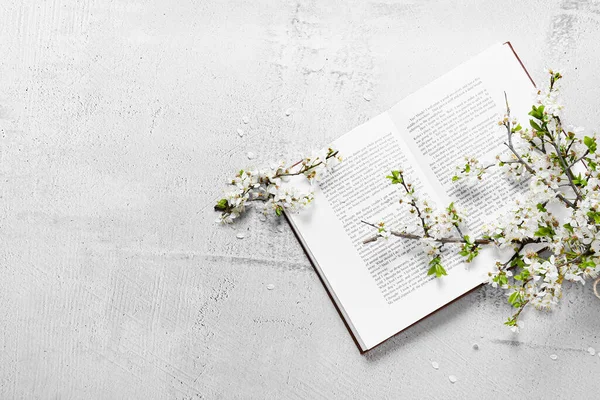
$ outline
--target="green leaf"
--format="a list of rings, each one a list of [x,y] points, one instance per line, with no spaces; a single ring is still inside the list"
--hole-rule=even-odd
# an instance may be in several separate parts
[[[471,169],[471,168],[470,164],[466,164],[465,167],[464,171],[467,173],[469,173]]]
[[[225,199],[220,199],[213,208],[217,211],[226,211],[228,207],[228,201]]]
[[[593,211],[589,211],[587,214],[587,216],[591,219],[593,219],[596,224],[600,224],[600,212]]]
[[[543,117],[544,113],[545,107],[546,106],[542,105],[538,107],[538,112],[540,116],[541,117]],[[543,118],[539,118],[541,119]]]
[[[515,291],[509,296],[508,301],[509,304],[516,308],[520,307],[522,303],[522,297],[520,292],[519,291]]]
[[[537,205],[537,209],[542,212],[547,212],[547,210],[544,205],[543,203],[538,203]]]
[[[502,273],[493,278],[494,282],[498,283],[501,286],[503,286],[508,284],[508,280],[506,274]]]
[[[539,120],[543,120],[544,114],[544,106],[537,107],[533,106],[532,105],[532,109],[528,114]]]
[[[275,212],[277,216],[281,216],[283,211],[283,207],[282,207],[278,205],[275,209]]]
[[[447,273],[444,267],[440,264],[438,264],[436,268],[436,277],[439,277],[447,275]]]
[[[400,172],[401,171],[395,170],[393,171],[391,171],[391,175],[386,176],[387,179],[390,179],[392,184],[402,184],[403,182],[402,176]]]
[[[595,153],[597,148],[596,139],[597,138],[593,138],[586,136],[584,138],[584,144],[587,146],[590,153]]]
[[[535,121],[531,120],[530,119],[530,124],[532,127],[534,129],[539,132],[543,131],[543,130]]]
[[[564,224],[563,226],[568,232],[573,233],[574,233],[574,230],[572,226],[568,223]]]
[[[459,255],[466,257],[466,262],[468,263],[472,262],[474,258],[478,256],[480,248],[480,246],[471,242],[469,236],[464,236],[465,242],[467,242],[462,245]]]
[[[534,236],[539,237],[548,237],[552,238],[555,234],[554,230],[551,227],[538,225],[538,229],[535,233]]]
[[[447,273],[443,266],[441,264],[441,257],[439,256],[435,256],[429,263],[430,267],[427,273],[428,276],[434,275],[438,278],[442,276],[447,275]]]
[[[525,264],[523,260],[521,255],[520,255],[516,257],[510,262],[511,267],[524,267]]]
[[[439,278],[448,274],[441,264],[437,264],[429,268],[427,274],[428,276],[433,275],[434,275],[438,278]]]
[[[596,163],[589,158],[586,158],[588,165],[592,171],[596,171],[597,165],[597,163]]]
[[[584,258],[580,264],[580,268],[583,269],[589,268],[592,269],[596,268],[596,264],[593,260],[592,258],[587,257],[585,258]]]
[[[533,105],[532,108],[532,110],[527,114],[534,117],[537,117],[538,113],[537,114],[537,109],[535,105]]]
[[[471,252],[467,258],[467,260],[465,260],[469,263],[472,262],[474,258],[478,256],[479,252],[480,246],[477,245],[473,247]]]
[[[581,172],[578,176],[573,177],[573,182],[575,185],[584,187],[587,186],[587,180],[581,176]]]

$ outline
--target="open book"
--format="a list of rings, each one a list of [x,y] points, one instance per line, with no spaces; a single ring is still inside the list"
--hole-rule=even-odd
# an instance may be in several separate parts
[[[367,351],[446,304],[483,283],[498,256],[490,249],[484,250],[473,263],[465,265],[451,248],[442,256],[448,275],[441,278],[427,276],[428,262],[417,241],[392,237],[363,245],[363,240],[374,235],[376,230],[360,221],[378,222],[385,221],[388,228],[401,231],[417,222],[407,206],[399,204],[399,185],[391,185],[386,177],[391,170],[402,169],[407,180],[415,184],[418,195],[434,200],[439,208],[446,207],[452,201],[468,210],[468,226],[471,237],[477,236],[485,222],[489,222],[523,189],[511,184],[502,177],[489,176],[474,188],[451,182],[456,166],[464,162],[464,156],[472,156],[482,160],[491,159],[505,148],[506,133],[497,124],[506,111],[505,92],[511,108],[511,115],[525,122],[532,102],[533,83],[510,44],[505,43],[494,46],[401,101],[388,111],[374,118],[336,140],[332,145],[344,157],[344,161],[316,187],[314,204],[303,213],[286,215],[362,352]]]

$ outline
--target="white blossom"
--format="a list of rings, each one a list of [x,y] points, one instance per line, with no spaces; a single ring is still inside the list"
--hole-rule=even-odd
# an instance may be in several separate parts
[[[314,182],[320,180],[326,173],[330,173],[336,164],[342,160],[338,152],[330,149],[312,154],[287,168],[285,161],[281,160],[270,164],[270,168],[241,170],[229,183],[233,189],[226,193],[223,198],[218,201],[215,207],[221,214],[217,221],[224,224],[231,223],[245,211],[250,202],[258,204],[257,210],[266,215],[271,211],[278,215],[284,212],[297,212],[308,206],[314,199],[314,191],[303,192],[289,183],[290,176],[297,175],[304,175],[309,181]]]
[[[447,274],[442,265],[449,249],[454,249],[469,262],[479,254],[479,248],[487,245],[514,251],[510,260],[494,263],[488,275],[487,284],[506,291],[507,302],[517,311],[505,322],[515,333],[524,327],[519,315],[528,304],[540,309],[551,309],[560,301],[564,281],[585,284],[586,280],[600,275],[600,151],[596,151],[598,136],[578,127],[563,125],[561,114],[564,110],[557,83],[562,77],[560,73],[548,69],[551,83],[548,88],[537,91],[528,122],[522,124],[511,116],[509,108],[497,125],[506,133],[506,146],[492,164],[471,156],[461,159],[452,180],[464,182],[475,187],[484,179],[507,179],[519,183],[526,192],[517,196],[508,204],[498,204],[498,218],[477,230],[481,235],[471,239],[465,210],[453,203],[444,208],[420,193],[402,170],[396,170],[386,177],[399,187],[399,201],[410,218],[402,214],[404,229],[393,234],[413,241],[417,239],[428,260],[428,274],[441,277]],[[232,188],[214,207],[221,211],[220,223],[232,223],[253,203],[263,214],[301,211],[314,200],[314,192],[301,191],[289,182],[290,175],[304,175],[312,184],[318,184],[328,174],[335,173],[335,165],[342,160],[336,151],[328,149],[315,152],[291,166],[282,161],[271,164],[271,169],[252,169],[241,171],[229,182]],[[376,224],[368,222],[379,231],[376,238],[391,238],[392,230],[382,221]]]

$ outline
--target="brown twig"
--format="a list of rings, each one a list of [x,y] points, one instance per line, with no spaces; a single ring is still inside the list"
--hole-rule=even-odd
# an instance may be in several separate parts
[[[467,243],[466,239],[459,237],[450,237],[437,239],[404,232],[395,231],[391,230],[389,234],[402,238],[414,240],[429,239],[442,244],[459,243]],[[490,244],[494,241],[490,239],[477,239],[470,243],[484,245]],[[377,235],[364,240],[362,244],[366,244],[375,241],[381,236]],[[376,225],[363,220],[361,220],[362,223],[366,224],[375,228],[380,228]]]
[[[527,162],[523,160],[519,153],[516,150],[513,145],[512,138],[512,133],[510,121],[510,109],[508,105],[507,96],[505,91],[505,98],[507,106],[507,114],[508,120],[503,123],[507,130],[508,143],[504,143],[515,156],[519,162],[523,165],[530,174],[536,175],[535,171]],[[555,189],[550,186],[550,185],[545,178],[540,180],[556,193],[556,197],[563,201],[567,206],[571,208],[575,208],[575,204],[566,198],[560,193]]]

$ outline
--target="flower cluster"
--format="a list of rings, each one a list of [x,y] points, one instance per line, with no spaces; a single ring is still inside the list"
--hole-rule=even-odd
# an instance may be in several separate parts
[[[444,209],[433,214],[429,235],[437,240],[446,237],[455,232],[462,236],[462,231],[466,218],[465,210],[457,206],[452,202]]]
[[[461,165],[456,166],[456,170],[455,174],[452,178],[452,181],[455,182],[461,179],[470,183],[475,183],[481,180],[485,172],[490,166],[484,166],[478,159],[471,157],[464,157],[465,163]]]
[[[221,223],[231,223],[245,212],[250,202],[258,202],[260,211],[264,214],[274,213],[279,217],[284,211],[295,212],[300,211],[313,201],[314,195],[312,191],[304,192],[293,186],[286,183],[291,176],[303,175],[310,181],[318,181],[343,159],[336,151],[330,148],[325,151],[321,151],[303,159],[288,167],[284,161],[274,164],[270,168],[262,169],[240,170],[229,183],[232,188],[216,204],[214,208],[221,213],[217,221]]]
[[[516,251],[509,262],[501,264],[490,274],[489,281],[493,286],[500,286],[507,291],[508,301],[518,311],[505,323],[517,331],[522,324],[518,318],[525,306],[529,304],[539,309],[549,309],[558,303],[562,293],[562,284],[566,281],[585,283],[585,279],[597,276],[600,271],[598,231],[600,218],[594,219],[596,210],[600,210],[598,186],[600,154],[596,154],[596,136],[583,136],[582,129],[569,129],[564,127],[560,115],[562,108],[555,83],[562,77],[560,73],[549,70],[550,84],[548,90],[538,92],[537,100],[530,113],[529,127],[524,128],[515,120],[510,120],[507,114],[500,124],[507,130],[507,145],[511,152],[509,158],[498,156],[496,165],[513,179],[528,179],[528,190],[524,198],[516,200],[508,218],[499,219],[487,232],[487,237],[500,247],[514,246]],[[532,250],[531,246],[537,246],[538,250]]]
[[[386,177],[395,185],[400,185],[402,192],[399,202],[408,206],[411,213],[417,216],[420,222],[417,229],[421,234],[390,231],[382,221],[379,225],[378,236],[388,239],[391,235],[412,239],[420,239],[422,247],[429,260],[429,268],[427,274],[439,277],[448,275],[441,261],[441,250],[445,243],[462,243],[460,254],[465,256],[467,262],[472,261],[479,251],[479,244],[471,241],[468,235],[463,235],[462,231],[464,227],[465,213],[452,202],[448,207],[442,210],[437,210],[434,203],[416,196],[415,186],[407,181],[402,170],[394,170]],[[460,238],[450,237],[455,231]]]
[[[537,91],[536,95],[536,103],[545,107],[546,111],[549,115],[560,116],[562,111],[564,107],[560,100],[559,91],[558,87],[555,86],[556,82],[562,78],[561,74],[550,69],[545,70],[550,76],[550,83],[549,87]]]
[[[508,303],[517,310],[505,323],[517,332],[522,326],[519,316],[528,304],[540,309],[550,309],[559,302],[565,281],[585,284],[586,280],[600,275],[600,166],[600,154],[597,150],[597,137],[593,135],[586,136],[580,128],[565,127],[561,119],[562,106],[556,84],[562,77],[560,73],[549,70],[550,84],[548,89],[539,91],[530,113],[529,126],[523,128],[516,119],[511,118],[507,100],[507,113],[498,123],[507,133],[506,145],[509,151],[497,156],[494,164],[484,166],[478,159],[466,157],[464,163],[459,166],[452,180],[475,182],[482,180],[487,170],[493,167],[498,168],[509,179],[526,183],[527,192],[515,200],[510,209],[491,225],[484,227],[482,237],[474,239],[462,234],[461,225],[466,217],[452,204],[441,212],[435,210],[435,205],[417,196],[413,186],[405,180],[402,171],[393,171],[389,178],[393,184],[400,184],[404,190],[399,202],[408,204],[416,217],[417,234],[384,229],[385,237],[392,235],[408,239],[420,240],[430,260],[428,274],[440,277],[446,274],[442,264],[440,248],[448,243],[460,244],[459,254],[471,262],[479,253],[481,246],[490,245],[514,250],[512,257],[506,262],[497,261],[487,283],[506,291]]]
[[[514,251],[508,261],[497,261],[487,277],[489,284],[506,292],[507,301],[517,311],[504,323],[517,332],[523,325],[519,317],[528,304],[540,309],[549,309],[556,305],[561,297],[564,283],[585,284],[586,280],[600,276],[600,157],[595,134],[586,135],[582,129],[564,126],[561,115],[563,108],[556,83],[563,77],[560,73],[549,70],[550,86],[537,92],[528,126],[523,127],[511,114],[507,99],[506,113],[498,124],[506,133],[506,151],[498,155],[493,163],[486,165],[476,158],[468,157],[457,168],[452,180],[478,184],[492,168],[501,171],[506,178],[518,182],[526,188],[525,194],[518,196],[508,208],[498,205],[504,212],[501,218],[483,228],[481,237],[472,238],[465,233],[466,214],[453,203],[440,209],[431,201],[418,195],[415,186],[407,180],[402,170],[394,170],[386,177],[401,190],[400,201],[414,217],[415,224],[410,231],[395,231],[382,222],[375,224],[363,221],[377,230],[377,235],[363,241],[367,243],[392,236],[408,240],[418,240],[428,258],[428,275],[442,277],[448,273],[443,266],[443,246],[454,244],[458,254],[467,262],[474,260],[483,246],[493,246]],[[233,189],[217,202],[215,209],[221,212],[219,222],[229,223],[242,214],[251,202],[258,202],[261,212],[280,215],[285,211],[299,211],[314,200],[313,192],[302,192],[286,182],[290,176],[303,175],[311,181],[317,181],[341,159],[335,150],[329,149],[286,167],[283,161],[268,169],[240,171],[230,182]]]

